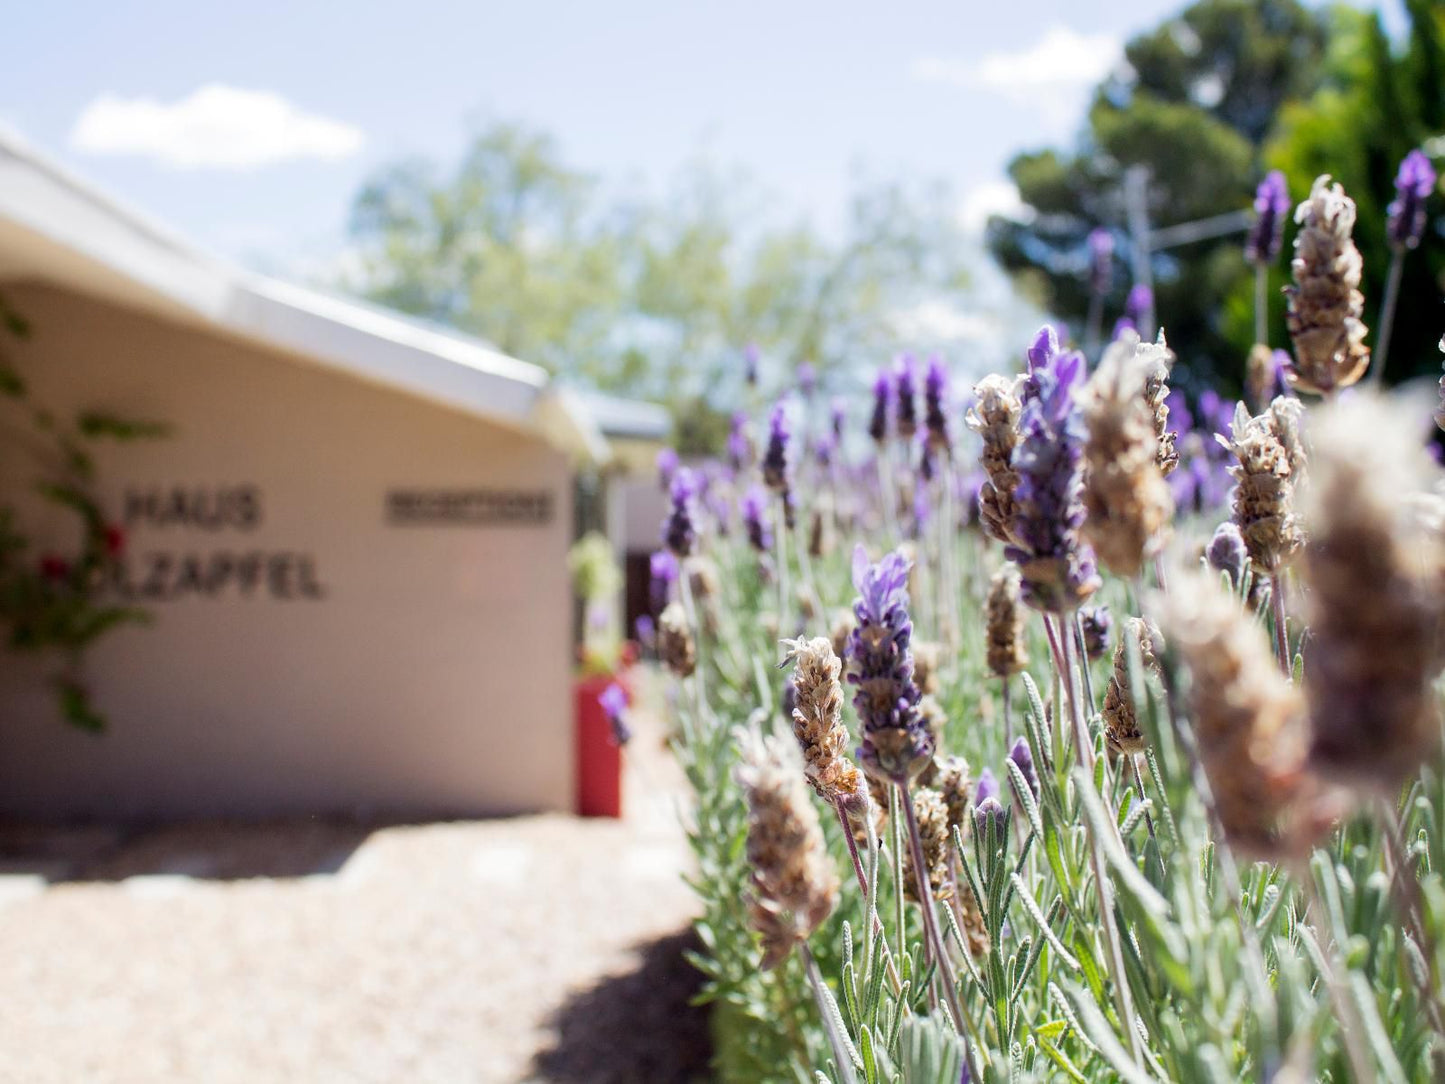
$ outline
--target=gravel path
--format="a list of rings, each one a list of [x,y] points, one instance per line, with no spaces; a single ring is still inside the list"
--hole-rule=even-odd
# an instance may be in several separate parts
[[[707,1055],[705,1014],[686,1005],[698,977],[681,959],[694,902],[680,877],[688,859],[676,818],[680,784],[653,725],[639,719],[628,770],[629,818],[620,823],[553,816],[382,828],[315,822],[255,826],[189,825],[130,837],[114,832],[0,829],[0,960],[0,1080],[28,1082],[270,1082],[683,1081],[701,1078]]]

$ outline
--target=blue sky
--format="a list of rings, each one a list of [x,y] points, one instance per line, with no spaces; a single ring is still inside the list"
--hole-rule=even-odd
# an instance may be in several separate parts
[[[275,269],[318,269],[342,249],[349,200],[370,170],[400,156],[454,157],[476,118],[519,120],[554,133],[567,159],[616,183],[661,187],[680,165],[701,153],[752,173],[783,207],[827,221],[838,212],[855,166],[877,176],[945,177],[961,192],[961,213],[977,215],[1007,198],[1001,167],[1021,147],[1065,139],[1077,125],[1088,88],[1117,56],[1120,41],[1181,6],[1180,0],[863,3],[738,0],[711,4],[658,0],[366,3],[106,3],[23,4],[7,14],[7,61],[0,69],[0,120],[81,174],[211,250]]]

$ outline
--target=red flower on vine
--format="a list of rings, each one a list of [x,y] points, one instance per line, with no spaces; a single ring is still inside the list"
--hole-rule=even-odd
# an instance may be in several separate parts
[[[54,554],[47,554],[40,559],[40,573],[44,579],[54,582],[63,581],[69,577],[71,564],[62,557]]]

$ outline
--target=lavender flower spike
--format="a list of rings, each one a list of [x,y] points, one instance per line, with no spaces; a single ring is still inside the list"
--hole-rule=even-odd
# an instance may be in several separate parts
[[[772,547],[772,536],[766,517],[767,494],[760,486],[754,485],[740,499],[740,510],[749,543],[756,552],[763,553],[770,551]]]
[[[906,440],[911,440],[916,432],[917,428],[916,397],[916,374],[914,358],[910,355],[904,353],[899,359],[895,368],[895,383],[896,397],[895,408],[896,430],[899,436]]]
[[[879,372],[873,384],[873,408],[868,431],[871,438],[876,444],[883,445],[889,434],[889,422],[892,402],[893,388],[889,374],[886,369]]]
[[[947,371],[941,358],[935,354],[929,360],[924,382],[925,400],[925,425],[928,444],[932,449],[943,451],[946,456],[951,447],[947,421]]]
[[[749,387],[756,387],[759,381],[759,372],[760,350],[756,343],[749,343],[744,351],[745,379]]]
[[[1256,216],[1247,236],[1245,246],[1246,259],[1257,266],[1275,263],[1282,245],[1284,224],[1291,207],[1285,176],[1279,171],[1270,171],[1257,188],[1254,204]]]
[[[1089,268],[1090,291],[1097,295],[1106,295],[1112,287],[1112,260],[1115,247],[1113,237],[1107,229],[1100,227],[1090,231],[1087,240],[1090,260]]]
[[[1143,283],[1136,283],[1130,290],[1125,300],[1124,318],[1136,329],[1142,325],[1145,314],[1153,308],[1154,300],[1152,288]]]
[[[907,585],[910,563],[899,551],[888,554],[873,565],[860,543],[853,556],[853,583],[859,594],[853,609],[857,623],[849,638],[847,681],[856,687],[853,703],[862,727],[862,744],[857,755],[866,772],[880,780],[903,784],[924,767],[934,754],[936,743],[918,709],[921,694],[915,682]]]
[[[657,452],[655,464],[661,489],[665,492],[669,492],[680,463],[678,453],[670,447],[664,447]]]
[[[692,471],[686,468],[679,468],[673,478],[671,486],[671,507],[663,527],[663,540],[668,550],[679,558],[686,558],[693,553],[696,542],[696,518],[693,505],[698,489],[697,483]]]
[[[799,365],[796,373],[799,389],[805,398],[811,398],[817,388],[817,370],[811,363],[804,362]]]
[[[1031,374],[1039,393],[1025,404],[1020,424],[1020,438],[1011,462],[1020,479],[1014,494],[1013,539],[1005,554],[1020,566],[1023,600],[1033,608],[1061,614],[1076,609],[1100,587],[1093,550],[1079,535],[1086,512],[1081,498],[1084,427],[1073,393],[1083,374],[1083,358],[1076,351],[1058,354]]]
[[[1419,148],[1410,151],[1401,163],[1395,182],[1397,197],[1387,208],[1387,237],[1392,248],[1399,252],[1417,247],[1423,235],[1426,223],[1425,202],[1435,188],[1437,177],[1429,158]]]
[[[990,799],[998,800],[1000,793],[1000,785],[995,775],[988,767],[984,767],[981,771],[974,790],[974,797],[976,806]]]
[[[618,683],[612,682],[599,696],[598,701],[608,719],[613,731],[613,739],[616,745],[624,745],[630,740],[631,731],[626,721],[626,713],[628,705],[628,697],[626,692]]]
[[[1020,736],[1014,743],[1010,750],[1008,757],[1018,769],[1031,793],[1036,799],[1039,795],[1039,784],[1030,745],[1025,737]]]
[[[769,421],[769,438],[762,464],[763,480],[770,490],[777,493],[783,493],[788,489],[787,468],[787,446],[790,438],[785,407],[780,402],[772,410]]]

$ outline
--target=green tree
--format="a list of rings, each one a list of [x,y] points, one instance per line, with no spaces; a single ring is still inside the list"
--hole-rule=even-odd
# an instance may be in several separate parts
[[[1357,203],[1358,216],[1354,237],[1364,259],[1365,321],[1377,343],[1379,316],[1391,254],[1386,238],[1387,206],[1395,197],[1394,180],[1400,160],[1413,148],[1424,147],[1439,170],[1445,158],[1445,9],[1426,0],[1408,0],[1409,29],[1398,43],[1392,43],[1377,14],[1341,7],[1332,12],[1331,44],[1320,88],[1306,100],[1285,105],[1265,153],[1267,164],[1286,173],[1293,196],[1302,197],[1316,176],[1329,172]],[[1445,249],[1439,216],[1433,213],[1421,248],[1406,255],[1385,379],[1395,383],[1424,373],[1439,376],[1441,359],[1437,346],[1445,326],[1440,297],[1445,286]],[[1230,324],[1237,325],[1250,302],[1238,294],[1231,299]],[[1275,315],[1275,341],[1283,342],[1282,308]],[[1431,201],[1430,210],[1439,212],[1439,195]],[[1281,286],[1287,277],[1282,268],[1276,275]]]
[[[896,350],[947,347],[946,337],[931,341],[907,315],[925,303],[958,307],[967,297],[970,252],[957,225],[956,203],[946,186],[858,181],[841,228],[830,233],[778,215],[775,203],[746,179],[704,162],[687,167],[661,199],[610,197],[596,179],[564,163],[548,137],[503,123],[480,133],[450,176],[423,162],[387,167],[361,189],[353,207],[352,236],[361,252],[362,272],[347,288],[390,306],[472,332],[570,379],[668,403],[678,419],[681,445],[717,448],[725,432],[727,408],[743,402],[741,350],[756,342],[766,360],[764,393],[785,388],[804,362],[820,371],[825,388],[849,389]]]
[[[1119,256],[1105,312],[1117,316],[1131,282],[1123,270],[1130,258],[1124,178],[1131,166],[1148,169],[1148,217],[1156,229],[1247,208],[1261,171],[1261,148],[1282,105],[1314,92],[1326,43],[1325,20],[1293,0],[1203,0],[1126,44],[1126,64],[1097,87],[1085,130],[1072,151],[1049,149],[1019,154],[1008,169],[1030,214],[1018,219],[995,217],[988,226],[988,246],[1003,265],[1051,311],[1080,331],[1090,302],[1085,237],[1098,225],[1114,233]],[[1158,314],[1191,370],[1236,373],[1242,344],[1230,340],[1220,307],[1247,275],[1238,236],[1225,236],[1154,254],[1152,264]]]

